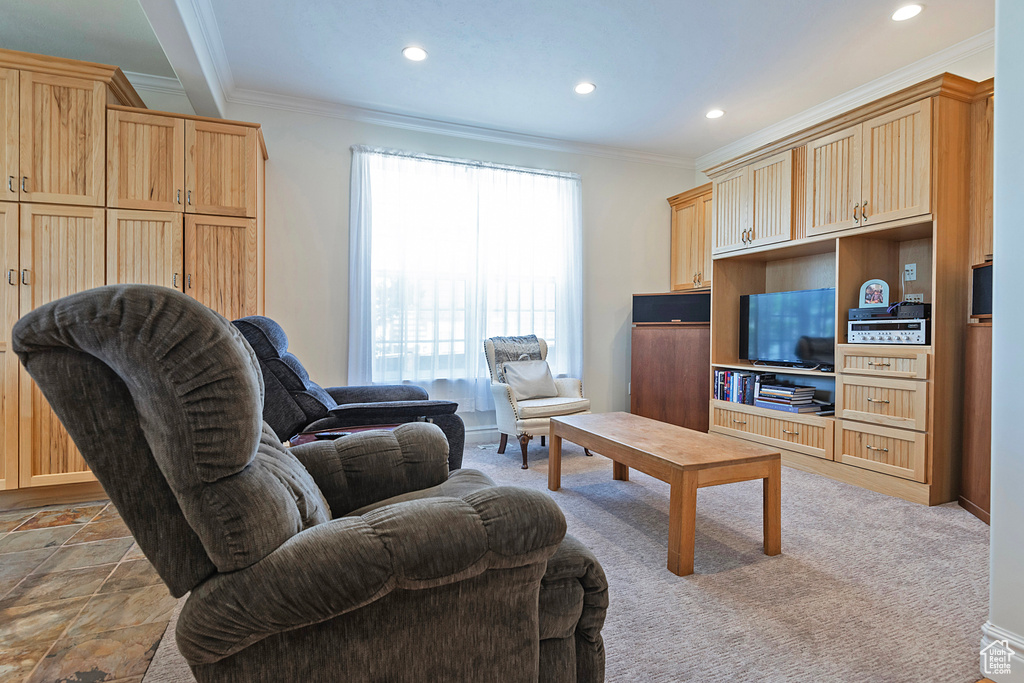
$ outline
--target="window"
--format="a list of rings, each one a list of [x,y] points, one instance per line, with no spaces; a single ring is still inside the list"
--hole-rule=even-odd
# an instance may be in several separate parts
[[[350,342],[349,383],[415,383],[427,389],[432,398],[459,400],[460,411],[493,410],[482,343],[488,336],[534,334],[548,341],[551,371],[581,377],[582,364],[581,185],[579,175],[503,166],[362,147],[353,147],[350,230]]]

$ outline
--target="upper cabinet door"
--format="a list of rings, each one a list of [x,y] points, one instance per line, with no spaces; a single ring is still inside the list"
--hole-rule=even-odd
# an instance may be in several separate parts
[[[712,229],[712,253],[717,254],[745,248],[749,231],[748,168],[744,167],[714,180],[713,187],[714,222]]]
[[[256,129],[239,125],[189,120],[185,122],[186,150],[185,164],[186,190],[186,212],[205,214],[256,218],[257,179],[256,174],[257,137]]]
[[[111,207],[165,211],[182,211],[185,204],[184,178],[185,154],[185,124],[180,118],[111,110],[107,114],[107,205]]]
[[[806,222],[808,235],[815,235],[854,227],[860,223],[861,161],[862,127],[858,125],[816,140],[807,145],[806,202]]]
[[[183,218],[182,213],[107,209],[107,237],[106,284],[122,284],[126,283],[159,285],[184,291]]]
[[[699,205],[695,199],[684,204],[672,207],[671,264],[671,291],[694,289],[697,285],[697,275],[698,271],[697,258],[699,235]]]
[[[930,213],[931,157],[931,99],[926,99],[863,123],[863,155],[861,205],[861,225],[870,225],[885,221]]]
[[[713,264],[711,250],[711,231],[714,219],[713,212],[713,195],[709,192],[698,199],[698,213],[700,222],[698,251],[699,257],[696,263],[698,270],[698,287],[707,287],[711,286]]]
[[[185,293],[231,320],[258,313],[256,233],[255,219],[189,215],[185,215],[185,262],[186,278]]]
[[[19,158],[19,71],[9,69],[0,69],[0,183],[0,200],[9,201],[17,201],[19,197],[20,185]]]
[[[5,282],[0,280],[0,366],[3,376],[0,409],[0,490],[18,488],[18,392],[19,362],[11,347],[11,328],[18,318],[19,294],[18,227],[19,204],[12,202],[0,202],[0,266]]]
[[[754,246],[775,243],[790,240],[792,236],[792,149],[750,165],[749,170],[749,193],[750,231],[747,236],[747,246]]]
[[[104,140],[106,99],[106,86],[102,82],[21,71],[20,76],[20,145],[21,197],[22,201],[102,206],[105,198]]]

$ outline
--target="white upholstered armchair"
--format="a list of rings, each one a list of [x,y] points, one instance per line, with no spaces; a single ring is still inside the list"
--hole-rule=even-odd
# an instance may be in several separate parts
[[[526,338],[511,338],[495,337],[486,339],[484,345],[491,381],[491,390],[496,409],[496,420],[501,439],[498,452],[504,454],[509,434],[515,435],[521,447],[523,461],[522,468],[527,470],[527,450],[529,442],[534,436],[540,436],[542,447],[549,430],[550,418],[556,416],[590,413],[590,400],[583,397],[581,380],[573,378],[554,378],[557,395],[543,398],[517,399],[512,387],[503,381],[500,365],[503,357],[501,345],[510,339],[535,339],[539,344],[539,360],[546,360],[547,346],[545,340],[531,336]],[[496,343],[499,347],[496,353]]]

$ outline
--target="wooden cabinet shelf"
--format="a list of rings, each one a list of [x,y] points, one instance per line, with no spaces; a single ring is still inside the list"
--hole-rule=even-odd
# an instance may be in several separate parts
[[[822,377],[835,377],[837,373],[830,371],[813,370],[806,368],[784,367],[780,367],[764,365],[757,365],[750,363],[712,363],[713,368],[726,369],[734,369],[746,371],[763,372],[791,375],[802,375]]]

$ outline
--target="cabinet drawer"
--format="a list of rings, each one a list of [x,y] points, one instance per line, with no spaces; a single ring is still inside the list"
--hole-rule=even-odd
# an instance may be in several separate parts
[[[835,452],[838,460],[844,463],[920,482],[925,482],[925,469],[927,454],[927,435],[920,433],[847,421],[837,421]]]
[[[929,372],[929,349],[921,347],[878,346],[872,345],[847,345],[839,344],[838,349],[837,368],[840,373],[920,379],[927,379]]]
[[[927,429],[928,399],[929,382],[923,381],[839,374],[837,378],[837,416],[877,424],[923,431]]]
[[[834,420],[815,416],[789,414],[749,406],[712,400],[712,424],[711,431],[734,436],[826,459],[832,460]]]

